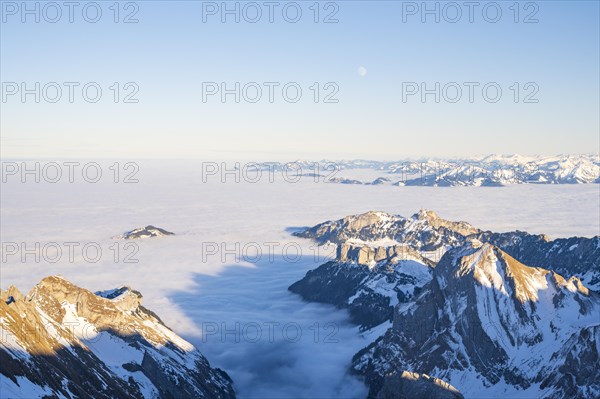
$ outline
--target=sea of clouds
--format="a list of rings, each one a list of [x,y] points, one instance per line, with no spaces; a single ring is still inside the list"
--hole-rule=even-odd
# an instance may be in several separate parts
[[[286,290],[288,286],[322,263],[333,249],[315,248],[310,242],[292,237],[290,232],[297,228],[372,210],[379,210],[409,216],[423,208],[435,210],[440,216],[452,220],[465,220],[478,227],[497,231],[522,230],[557,237],[598,235],[600,215],[599,185],[531,185],[500,187],[419,187],[363,186],[317,183],[305,177],[296,183],[278,177],[272,184],[267,178],[255,183],[202,176],[202,164],[192,161],[138,161],[137,183],[116,183],[108,178],[93,184],[80,179],[55,183],[8,179],[1,192],[1,242],[24,244],[25,248],[54,243],[64,250],[64,243],[94,243],[100,246],[103,255],[96,261],[76,250],[73,261],[63,254],[56,263],[48,262],[49,253],[37,262],[29,254],[24,262],[19,255],[6,256],[0,272],[2,289],[13,284],[25,292],[47,275],[58,274],[91,291],[107,289],[126,284],[142,292],[145,306],[156,312],[168,326],[198,347],[213,365],[225,369],[234,381],[241,398],[365,397],[367,389],[359,380],[346,374],[352,355],[373,340],[379,331],[364,335],[349,323],[346,312],[325,305],[306,303]],[[175,232],[175,236],[136,241],[135,254],[111,238],[128,230],[150,224]]]

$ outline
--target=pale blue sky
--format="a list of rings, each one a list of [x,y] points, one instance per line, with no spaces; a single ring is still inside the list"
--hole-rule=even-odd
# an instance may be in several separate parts
[[[97,82],[104,91],[99,103],[86,103],[76,89],[74,103],[68,103],[66,87],[59,103],[34,102],[32,95],[22,104],[19,94],[3,98],[1,113],[2,157],[121,158],[203,158],[236,157],[249,159],[348,158],[396,159],[408,156],[458,156],[491,153],[551,154],[599,152],[599,6],[597,1],[536,1],[538,23],[522,23],[525,16],[536,9],[520,1],[519,23],[514,23],[513,1],[499,2],[503,15],[497,23],[486,22],[482,15],[483,2],[475,11],[473,24],[465,13],[457,23],[429,19],[422,24],[419,14],[402,16],[409,3],[397,1],[338,1],[337,23],[313,23],[312,1],[298,1],[304,14],[296,24],[285,22],[281,12],[284,2],[274,11],[275,22],[269,24],[266,13],[258,23],[221,21],[219,15],[210,15],[204,24],[202,10],[210,4],[199,1],[138,1],[137,24],[113,23],[112,1],[100,2],[104,14],[97,24],[85,22],[78,8],[71,24],[64,13],[58,23],[34,22],[31,15],[26,23],[2,0],[1,51],[1,81],[7,83]],[[232,96],[223,104],[217,95],[202,103],[202,82],[242,82],[298,82],[304,94],[298,103],[286,103],[278,90],[273,104],[266,100],[266,87],[259,103],[233,102]],[[402,82],[441,82],[497,82],[504,92],[498,103],[487,103],[477,88],[473,104],[468,101],[466,87],[459,103],[434,102],[431,95],[424,104],[418,95],[402,101]],[[113,103],[111,83],[135,82],[139,86],[138,104]],[[309,87],[314,83],[336,82],[338,103],[315,103]],[[538,103],[513,102],[512,83],[536,82]],[[321,19],[335,8],[320,1]],[[366,77],[359,74],[358,67],[366,68]],[[133,9],[121,10],[120,18]]]

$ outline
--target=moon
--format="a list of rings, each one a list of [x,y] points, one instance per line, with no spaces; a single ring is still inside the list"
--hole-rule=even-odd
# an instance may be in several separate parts
[[[364,66],[360,66],[358,69],[358,72],[359,76],[364,77],[367,75],[367,70]]]

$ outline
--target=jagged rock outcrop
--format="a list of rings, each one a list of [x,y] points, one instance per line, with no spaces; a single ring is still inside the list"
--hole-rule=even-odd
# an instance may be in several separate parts
[[[371,266],[378,262],[388,259],[403,260],[416,259],[433,267],[435,263],[424,257],[416,251],[405,245],[397,245],[386,247],[373,247],[366,245],[355,245],[344,243],[337,246],[336,260],[340,262],[355,262],[360,265]]]
[[[174,235],[174,233],[168,231],[151,225],[144,227],[140,227],[124,233],[121,235],[114,238],[121,239],[131,240],[134,239],[139,239],[157,237],[172,235]]]
[[[600,325],[585,327],[571,336],[559,351],[554,352],[550,361],[559,363],[559,367],[546,367],[548,374],[542,379],[541,388],[560,386],[560,390],[554,392],[550,391],[547,397],[551,399],[558,399],[566,397],[599,397],[598,383],[600,379],[600,370],[598,366],[600,362]],[[588,385],[589,381],[597,382]]]
[[[434,263],[417,252],[405,246],[383,247],[376,248],[343,244],[338,247],[337,259],[307,273],[305,277],[290,286],[289,290],[302,296],[304,300],[332,304],[340,308],[348,309],[352,321],[361,326],[361,330],[368,329],[390,320],[393,314],[393,307],[398,303],[410,302],[431,279]]]
[[[579,277],[591,289],[600,291],[600,236],[589,238],[582,237],[560,238],[551,241],[547,236],[531,234],[521,231],[498,233],[480,230],[466,222],[456,222],[445,220],[432,211],[423,210],[408,218],[383,212],[368,212],[363,214],[349,216],[336,221],[328,221],[295,233],[295,236],[314,239],[320,244],[333,243],[340,245],[346,244],[372,247],[406,245],[421,252],[425,257],[437,262],[449,248],[461,246],[473,241],[488,242],[500,248],[516,259],[529,265],[547,268],[560,274]]]
[[[370,397],[375,398],[385,384],[385,375],[396,370],[409,370],[430,375],[448,382],[466,397],[551,397],[555,398],[596,397],[600,396],[600,368],[598,331],[600,327],[600,295],[589,290],[575,277],[567,279],[552,271],[524,265],[491,243],[478,246],[470,245],[449,250],[433,271],[433,278],[413,304],[400,304],[395,308],[393,326],[375,342],[355,355],[352,370],[364,376],[370,387]]]
[[[188,397],[229,399],[235,397],[231,380],[225,372],[210,367],[208,361],[190,344],[175,334],[152,312],[141,306],[141,293],[125,287],[96,294],[76,286],[58,276],[44,278],[24,297],[14,286],[0,292],[0,326],[2,339],[0,343],[0,373],[3,396],[23,398],[49,396],[91,398],[121,398]]]
[[[429,399],[433,398],[438,399],[465,399],[458,390],[446,382],[434,377],[431,377],[425,374],[421,374],[405,371],[398,373],[392,373],[386,376],[382,387],[377,396],[377,399]]]

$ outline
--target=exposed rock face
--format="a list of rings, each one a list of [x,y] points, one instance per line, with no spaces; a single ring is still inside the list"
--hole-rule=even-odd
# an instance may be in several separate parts
[[[560,390],[548,393],[548,398],[556,399],[565,397],[569,398],[578,397],[598,397],[599,393],[598,388],[598,382],[600,379],[600,370],[598,367],[600,363],[600,325],[586,327],[572,335],[560,351],[553,353],[551,360],[561,363],[559,367],[547,367],[549,374],[542,380],[541,388],[560,386]],[[586,386],[591,381],[596,382]]]
[[[425,374],[421,374],[405,371],[398,373],[393,373],[385,377],[384,383],[376,398],[379,399],[428,399],[432,398],[439,399],[465,399],[458,390],[449,384],[437,378],[431,377]]]
[[[416,252],[405,246],[371,248],[366,246],[354,246],[343,244],[338,247],[338,260],[327,263],[314,270],[308,272],[304,278],[290,286],[289,290],[302,296],[305,300],[332,304],[340,308],[348,308],[352,321],[361,326],[361,329],[369,329],[392,319],[394,305],[411,301],[418,294],[423,286],[431,280],[433,263]]]
[[[354,356],[352,369],[365,376],[370,388],[370,397],[376,397],[386,384],[385,376],[393,370],[412,370],[434,376],[450,383],[467,397],[551,397],[555,398],[596,397],[600,396],[600,341],[598,335],[600,328],[600,295],[588,290],[577,278],[566,279],[555,273],[544,269],[525,266],[495,246],[486,243],[480,247],[466,246],[448,251],[433,271],[433,278],[413,304],[400,304],[395,308],[393,325],[384,336]]]
[[[403,260],[417,259],[433,267],[435,263],[424,257],[416,251],[405,245],[397,245],[386,247],[371,247],[367,245],[354,245],[346,243],[337,246],[336,260],[340,262],[354,262],[364,266],[372,266],[373,264],[387,259]]]
[[[138,239],[174,235],[174,233],[168,231],[151,225],[147,225],[149,226],[137,228],[133,230],[127,232],[115,238],[121,239],[125,239],[129,240],[134,239]]]
[[[443,219],[432,211],[422,210],[410,218],[379,212],[371,212],[346,217],[336,221],[329,221],[293,234],[300,237],[312,238],[320,244],[331,243],[375,247],[384,245],[389,246],[400,244],[409,246],[419,251],[425,256],[437,262],[449,248],[461,246],[476,240],[481,242],[494,244],[513,257],[528,265],[542,267],[555,271],[560,274],[578,276],[589,289],[600,290],[600,236],[589,238],[580,237],[562,238],[551,240],[545,235],[535,235],[520,231],[497,233],[481,230],[465,222],[454,222]],[[369,261],[369,254],[364,254],[362,260]]]
[[[364,244],[371,246],[379,246],[382,241],[388,244],[404,244],[421,251],[434,251],[444,249],[448,246],[459,245],[463,243],[467,235],[480,233],[481,231],[465,222],[452,222],[440,218],[432,211],[423,210],[409,218],[377,211],[371,211],[363,214],[349,216],[336,221],[328,221],[302,231],[294,233],[295,236],[314,239],[320,244],[331,243],[340,244],[347,243],[355,245]]]
[[[154,313],[141,306],[141,294],[127,287],[95,294],[72,284],[60,277],[52,276],[44,279],[24,297],[14,286],[1,292],[0,325],[2,335],[0,350],[0,366],[2,394],[11,397],[34,397],[51,396],[109,398],[197,397],[202,398],[234,398],[235,394],[230,379],[224,371],[211,368],[208,362],[193,346],[176,335]],[[7,301],[12,296],[14,301]]]

